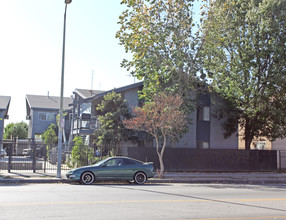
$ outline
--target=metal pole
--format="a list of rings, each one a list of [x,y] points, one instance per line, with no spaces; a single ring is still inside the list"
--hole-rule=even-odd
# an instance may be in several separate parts
[[[61,83],[60,102],[60,109],[59,113],[60,113],[59,120],[59,124],[58,141],[57,163],[57,177],[60,178],[61,178],[61,163],[62,145],[63,127],[64,126],[63,115],[63,100],[64,82],[64,73],[65,55],[65,41],[66,23],[66,18],[67,4],[65,4],[64,20],[63,35],[63,39],[62,58],[62,64],[61,79]]]

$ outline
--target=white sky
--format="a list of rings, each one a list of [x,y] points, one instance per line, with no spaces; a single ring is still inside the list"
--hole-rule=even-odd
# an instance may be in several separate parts
[[[14,122],[25,121],[26,115],[25,94],[40,95],[45,95],[49,92],[50,96],[60,96],[60,86],[64,11],[65,5],[63,0],[0,0],[0,81],[0,96],[11,96],[11,103],[9,109],[9,120],[5,120],[5,125]],[[113,88],[132,84],[134,80],[125,69],[120,67],[121,61],[125,58],[131,57],[126,54],[123,46],[119,45],[119,40],[115,38],[115,34],[119,30],[118,19],[124,8],[120,4],[121,0],[74,0],[68,6],[67,15],[64,95],[66,97],[70,96],[76,88],[108,90]],[[94,71],[93,84],[92,81],[92,71]]]
[[[26,94],[41,95],[47,95],[48,91],[51,96],[60,96],[60,86],[62,51],[64,8],[64,0],[0,0],[0,77],[0,95],[11,96],[11,103],[9,109],[9,120],[5,120],[5,125],[14,122],[25,121],[26,112],[25,99]],[[125,53],[124,47],[119,44],[119,40],[114,37],[119,28],[118,17],[124,9],[119,0],[73,0],[67,10],[66,46],[64,96],[71,96],[75,88],[92,89],[92,69],[94,72],[93,89],[109,90],[115,87],[119,87],[133,83],[134,79],[130,77],[125,69],[120,67],[121,60],[128,57]]]

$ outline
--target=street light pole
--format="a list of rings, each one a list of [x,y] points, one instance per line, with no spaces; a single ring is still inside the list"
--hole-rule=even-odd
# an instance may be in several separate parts
[[[64,82],[64,73],[65,55],[65,43],[66,25],[66,19],[67,5],[71,3],[73,1],[71,0],[65,0],[65,5],[64,20],[63,35],[63,39],[62,58],[62,62],[61,79],[61,83],[60,102],[60,107],[59,114],[60,112],[59,121],[59,126],[58,139],[58,143],[57,162],[58,160],[57,167],[57,177],[60,178],[61,178],[61,164],[62,144],[62,140],[64,124],[63,113],[63,100]]]

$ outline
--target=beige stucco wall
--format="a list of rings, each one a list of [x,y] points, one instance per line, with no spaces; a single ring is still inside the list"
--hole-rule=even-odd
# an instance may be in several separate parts
[[[256,142],[261,141],[265,141],[265,150],[271,150],[272,148],[272,142],[270,141],[265,137],[258,137],[260,138],[256,138],[252,141],[251,146],[250,148],[252,149],[256,149]],[[238,148],[241,149],[245,149],[245,140],[243,139],[244,129],[240,127],[239,126],[239,131],[238,144]]]

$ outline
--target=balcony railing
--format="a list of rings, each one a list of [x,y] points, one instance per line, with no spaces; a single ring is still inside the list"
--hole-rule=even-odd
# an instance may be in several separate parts
[[[98,128],[99,124],[96,116],[90,116],[89,114],[85,114],[78,118],[76,119],[74,123],[74,127],[73,132],[75,134],[91,134]]]

